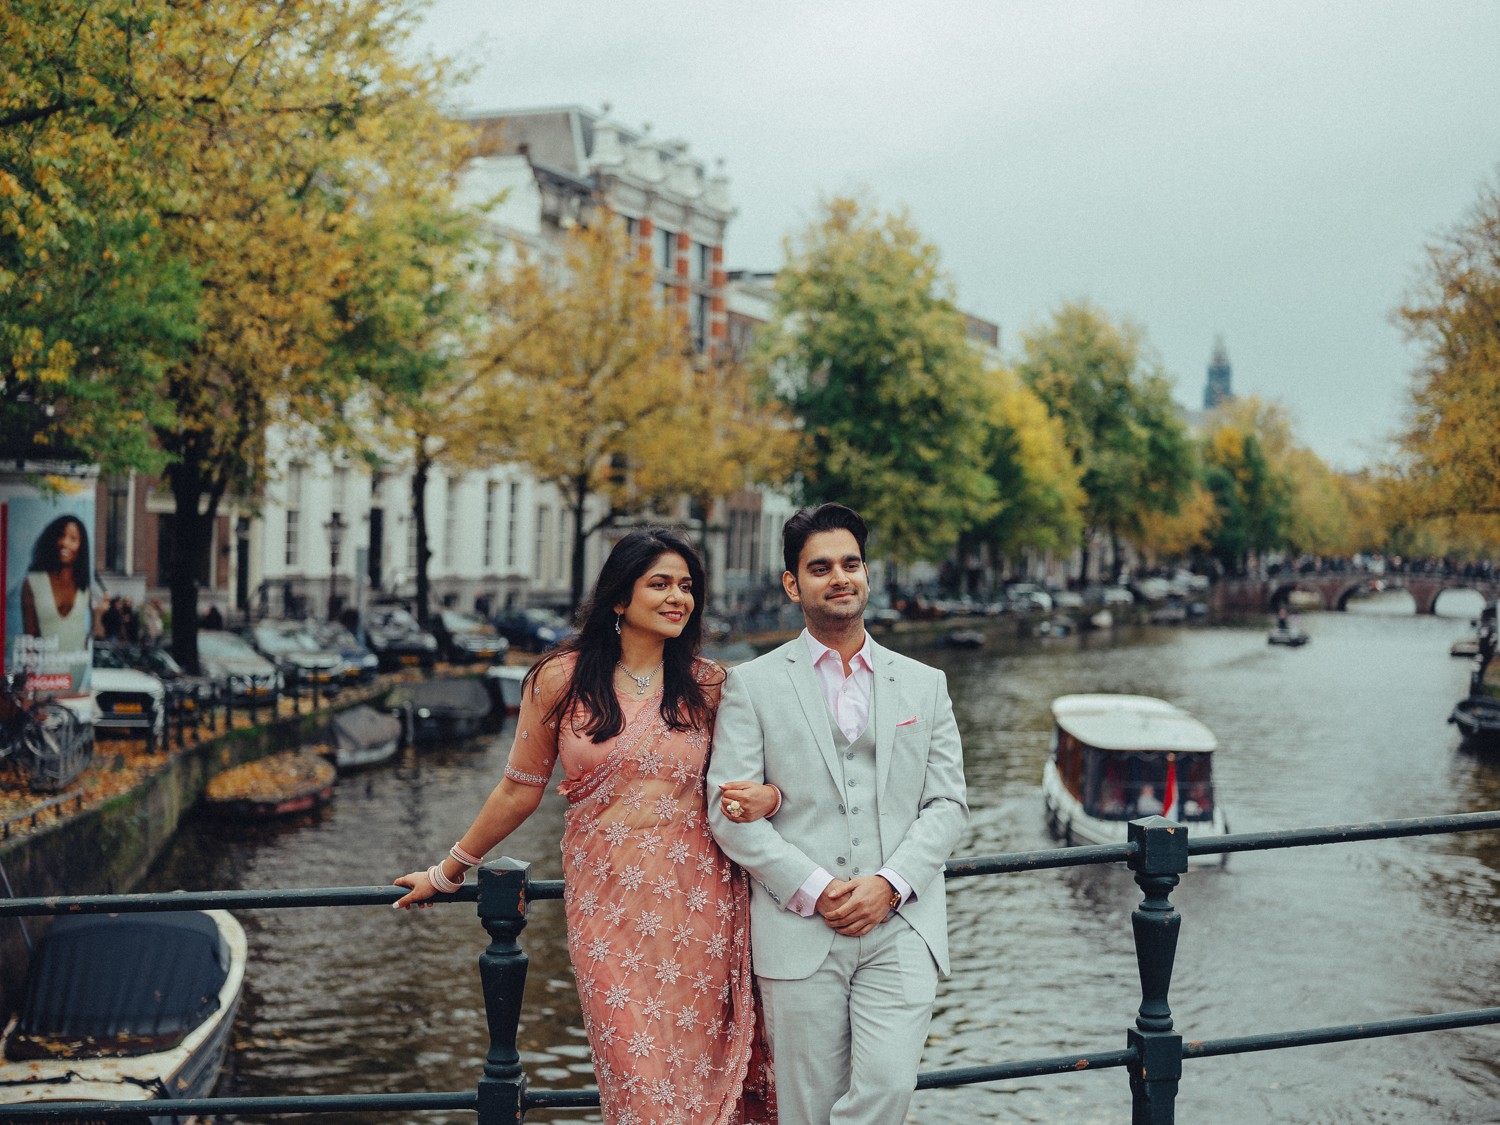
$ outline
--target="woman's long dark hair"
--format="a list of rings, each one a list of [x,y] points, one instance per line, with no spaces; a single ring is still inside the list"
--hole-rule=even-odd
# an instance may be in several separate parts
[[[51,573],[60,569],[62,565],[58,544],[65,529],[70,525],[77,526],[80,542],[70,568],[76,589],[87,592],[91,585],[91,557],[89,553],[89,539],[87,529],[78,517],[71,515],[62,515],[51,521],[41,533],[35,543],[30,570]]]
[[[561,722],[566,716],[596,744],[612,738],[624,728],[624,718],[613,687],[615,669],[623,653],[616,629],[615,605],[630,603],[636,581],[664,554],[678,554],[686,563],[692,583],[694,606],[680,635],[664,642],[661,714],[669,727],[678,731],[706,725],[711,716],[707,696],[695,673],[695,661],[701,646],[706,574],[698,552],[680,531],[660,527],[634,529],[617,542],[605,562],[592,593],[580,612],[580,630],[555,652],[537,663],[525,678],[528,687],[544,666],[570,652],[578,655],[567,689],[548,715],[548,722]]]

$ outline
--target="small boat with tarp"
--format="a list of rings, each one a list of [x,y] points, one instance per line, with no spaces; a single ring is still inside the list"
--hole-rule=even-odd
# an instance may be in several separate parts
[[[337,713],[329,722],[328,743],[335,763],[340,772],[374,765],[389,760],[399,748],[402,735],[402,722],[400,716],[388,711],[380,711],[366,704],[360,704]]]
[[[170,1114],[170,1101],[211,1096],[224,1060],[242,990],[247,954],[245,931],[229,913],[217,910],[62,916],[55,921],[36,947],[27,978],[22,1006],[5,1030],[0,1068],[0,1102],[30,1104],[53,1102],[140,1102],[141,1113],[111,1119],[135,1125],[181,1123],[192,1119]]]
[[[1229,831],[1214,790],[1211,767],[1218,740],[1207,726],[1179,707],[1154,697],[1099,693],[1060,696],[1052,704],[1054,722],[1049,759],[1044,766],[1043,795],[1048,825],[1054,834],[1070,844],[1105,844],[1126,842],[1128,821],[1159,814],[1188,825],[1194,834],[1219,835]]]
[[[308,811],[319,807],[332,799],[338,769],[316,747],[302,750],[277,753],[225,770],[210,781],[204,791],[204,805],[217,814],[238,819],[271,819]]]
[[[413,743],[460,740],[473,737],[481,733],[493,710],[491,692],[476,678],[426,680],[396,685],[387,697],[387,707],[405,715],[407,738]]]
[[[484,670],[483,682],[491,697],[492,707],[497,713],[514,714],[519,712],[522,699],[522,688],[525,677],[530,670],[529,666],[500,664],[494,664]]]

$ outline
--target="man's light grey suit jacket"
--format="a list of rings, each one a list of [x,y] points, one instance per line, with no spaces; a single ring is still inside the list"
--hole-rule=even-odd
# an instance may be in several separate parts
[[[708,774],[710,825],[725,854],[752,874],[752,954],[757,974],[777,979],[802,979],[816,970],[832,946],[834,931],[819,917],[803,918],[783,906],[820,865],[839,879],[849,875],[836,859],[851,854],[851,831],[829,715],[804,637],[800,637],[730,672],[722,693]],[[874,683],[871,719],[875,736],[876,803],[883,864],[906,880],[914,892],[900,914],[926,942],[942,974],[949,972],[943,867],[968,820],[960,740],[943,673],[871,642]],[[722,816],[717,785],[736,780],[774,783],[783,793],[783,805],[773,817],[742,825]],[[856,793],[852,798],[855,808],[869,796]]]

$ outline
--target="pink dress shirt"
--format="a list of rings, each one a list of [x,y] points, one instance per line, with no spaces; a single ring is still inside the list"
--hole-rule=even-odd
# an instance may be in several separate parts
[[[849,673],[845,675],[842,657],[837,651],[824,645],[804,629],[802,635],[808,647],[819,684],[829,708],[843,734],[852,742],[860,737],[868,724],[874,684],[874,671],[871,659],[871,641],[866,633],[862,646],[849,660]],[[786,908],[804,917],[812,917],[816,912],[816,902],[835,877],[820,866],[787,902]],[[901,897],[900,905],[904,905],[913,894],[910,885],[892,870],[883,867],[876,874],[887,880]]]

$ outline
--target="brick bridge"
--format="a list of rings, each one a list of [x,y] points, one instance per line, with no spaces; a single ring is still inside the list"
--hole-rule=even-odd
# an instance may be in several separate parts
[[[1282,574],[1260,579],[1242,578],[1220,580],[1212,589],[1210,599],[1213,609],[1222,613],[1244,613],[1271,612],[1283,605],[1294,590],[1315,593],[1320,597],[1324,609],[1345,611],[1351,598],[1378,591],[1405,590],[1414,598],[1417,614],[1432,614],[1441,595],[1448,590],[1476,590],[1490,603],[1500,592],[1500,582],[1462,576],[1390,574],[1380,576],[1357,572],[1320,574]]]

